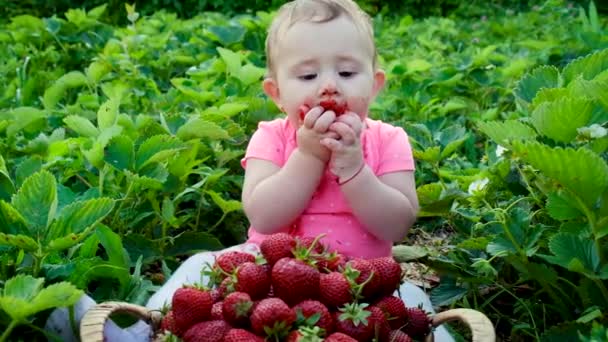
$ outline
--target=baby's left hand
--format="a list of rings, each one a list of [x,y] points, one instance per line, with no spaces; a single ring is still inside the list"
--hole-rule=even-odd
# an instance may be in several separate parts
[[[330,171],[342,181],[349,178],[358,172],[364,162],[363,154],[360,139],[363,124],[359,116],[353,112],[348,112],[337,117],[335,121],[330,125],[329,130],[337,133],[340,137],[339,139],[325,138],[320,142],[331,151],[330,164]]]

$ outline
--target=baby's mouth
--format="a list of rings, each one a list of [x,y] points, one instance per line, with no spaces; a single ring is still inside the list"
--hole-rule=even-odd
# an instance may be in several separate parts
[[[324,108],[325,111],[332,110],[337,116],[342,115],[346,112],[347,108],[347,103],[345,102],[338,103],[333,99],[328,99],[320,101],[319,105]],[[311,108],[305,104],[299,107],[300,115],[299,117],[303,119],[306,114]]]

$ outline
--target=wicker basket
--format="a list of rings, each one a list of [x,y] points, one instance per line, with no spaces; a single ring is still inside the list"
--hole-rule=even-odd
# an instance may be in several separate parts
[[[86,313],[81,322],[80,328],[81,340],[84,342],[104,342],[104,325],[111,315],[115,313],[129,313],[149,323],[152,327],[152,332],[158,332],[162,317],[159,311],[151,311],[144,307],[127,303],[119,302],[106,302],[97,305]],[[434,327],[438,326],[449,321],[462,321],[471,329],[473,342],[495,342],[495,334],[493,326],[490,320],[480,312],[470,309],[452,309],[437,314],[432,317],[432,323]],[[426,342],[434,341],[432,334],[426,337]],[[149,340],[156,341],[155,336],[151,336]]]

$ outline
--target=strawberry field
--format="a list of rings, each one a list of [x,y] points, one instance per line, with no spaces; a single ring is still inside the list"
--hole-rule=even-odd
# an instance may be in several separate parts
[[[136,5],[120,5],[124,20],[115,20],[109,3],[85,10],[74,8],[52,15],[16,14],[0,18],[0,342],[54,340],[42,328],[52,309],[73,303],[85,292],[98,302],[113,300],[143,305],[184,259],[198,251],[217,250],[243,242],[248,224],[240,204],[243,171],[239,163],[257,123],[282,114],[263,93],[260,82],[265,72],[264,41],[273,13],[272,9],[230,14],[214,11],[184,17],[164,9],[140,14]],[[410,137],[416,160],[416,183],[422,211],[408,238],[400,243],[404,267],[415,265],[429,274],[416,273],[411,280],[437,279],[427,291],[438,309],[473,308],[490,317],[501,341],[600,341],[608,338],[608,19],[601,3],[549,0],[525,2],[461,3],[448,12],[412,16],[408,11],[382,11],[374,0],[363,3],[373,14],[381,65],[387,72],[387,85],[370,110],[370,116],[404,128]],[[450,329],[457,338],[469,339],[464,327],[450,323]]]

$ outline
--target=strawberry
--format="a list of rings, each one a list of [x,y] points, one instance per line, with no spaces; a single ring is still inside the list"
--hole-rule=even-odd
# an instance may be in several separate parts
[[[178,331],[186,331],[192,326],[197,323],[208,320],[211,314],[211,309],[213,304],[213,300],[209,291],[202,290],[192,287],[182,287],[175,292],[172,299],[172,308],[175,326]]]
[[[375,306],[370,306],[366,309],[371,312],[370,321],[373,331],[374,331],[373,336],[379,341],[386,341],[391,330],[391,328],[382,310]]]
[[[271,281],[269,272],[267,271],[268,265],[261,265],[251,262],[245,262],[237,268],[235,290],[238,291],[248,293],[253,300],[261,299],[267,297],[271,286]]]
[[[296,245],[306,249],[313,247],[311,251],[318,254],[323,253],[325,246],[314,237],[305,236],[301,237],[296,237]]]
[[[412,338],[408,335],[402,331],[398,330],[392,330],[389,334],[388,341],[393,342],[413,342]]]
[[[377,275],[380,279],[379,294],[381,296],[390,296],[399,288],[402,278],[402,270],[400,264],[395,261],[393,257],[382,257],[369,260]]]
[[[337,272],[332,272],[327,274],[320,274],[319,288],[320,298],[321,302],[331,308],[335,308],[343,305],[353,300],[350,284],[346,277],[342,274]]]
[[[335,330],[346,334],[354,338],[359,341],[370,341],[374,335],[374,327],[373,320],[369,319],[372,314],[373,313],[366,309],[368,305],[365,303],[359,304],[355,302],[347,304],[334,313]]]
[[[305,115],[310,111],[310,107],[308,105],[304,104],[300,106],[298,110],[299,110],[299,117],[302,119],[304,119]]]
[[[408,315],[407,310],[405,304],[399,297],[393,296],[386,296],[375,302],[374,305],[382,310],[386,317],[392,329],[401,329],[405,325]]]
[[[318,298],[319,292],[319,284],[320,274],[316,268],[305,263],[304,261],[286,257],[277,261],[273,267],[271,276],[274,295],[284,300],[289,305],[294,305],[306,299],[314,299]]]
[[[220,320],[216,320],[214,321],[207,321],[198,323],[193,326],[184,334],[183,338],[184,342],[222,342],[226,333],[231,327],[224,321]]]
[[[252,332],[242,329],[237,329],[233,328],[226,333],[224,337],[224,342],[245,342],[243,341],[252,342],[264,342],[263,338],[252,333]]]
[[[272,337],[279,339],[285,337],[296,320],[296,316],[295,311],[291,308],[282,300],[278,298],[268,298],[262,300],[256,305],[250,317],[251,325],[254,332],[259,335]]]
[[[231,251],[229,252],[223,253],[218,256],[215,262],[215,267],[219,267],[222,271],[228,274],[232,274],[237,267],[243,263],[248,262],[255,262],[256,260],[255,256],[251,254],[243,252],[235,251]]]
[[[373,266],[368,260],[360,258],[355,258],[350,260],[346,263],[346,267],[352,269],[350,270],[358,271],[359,275],[354,279],[354,283],[358,286],[356,290],[357,295],[363,298],[373,298],[379,291],[382,285],[380,279],[377,275]],[[347,270],[346,272],[351,272]],[[348,273],[351,274],[355,273]]]
[[[245,327],[249,321],[249,316],[252,310],[253,302],[248,294],[243,292],[233,292],[224,299],[222,307],[222,313],[224,320],[233,326],[238,327]]]
[[[316,326],[314,327],[309,327],[303,326],[305,327],[301,327],[297,330],[292,331],[287,337],[286,342],[321,342],[324,340],[319,336],[325,332],[321,328]]]
[[[178,331],[176,328],[173,315],[173,311],[171,310],[167,312],[167,313],[163,318],[161,322],[160,331],[168,331],[177,336],[181,336],[183,333],[183,331]]]
[[[338,332],[335,332],[327,337],[324,341],[327,342],[357,342],[357,340],[353,338],[346,334]]]
[[[222,300],[223,298],[222,294],[221,294],[219,289],[215,288],[210,290],[210,294],[212,298],[214,303],[216,303]]]
[[[341,115],[345,113],[347,109],[347,104],[345,103],[337,103],[335,100],[331,99],[327,99],[329,100],[324,100],[320,102],[320,106],[322,106],[326,111],[330,110],[334,111],[337,116]]]
[[[214,303],[211,310],[210,320],[220,320],[224,319],[223,316],[223,311],[222,307],[223,305],[223,301],[219,301],[215,303]]]
[[[431,331],[432,322],[430,318],[426,312],[422,308],[418,307],[411,307],[407,309],[407,316],[408,318],[405,326],[401,330],[408,334],[410,336],[414,338],[420,338],[428,335]]]
[[[327,335],[333,331],[333,318],[327,307],[321,302],[314,300],[306,300],[299,303],[293,307],[299,320],[300,318],[306,326],[316,326],[324,330]]]
[[[215,295],[219,295],[219,300],[223,300],[227,295],[235,291],[234,277],[227,277],[222,280],[222,281],[217,289],[217,294],[213,294]]]
[[[271,267],[280,259],[286,257],[293,257],[292,249],[296,246],[296,242],[294,237],[286,233],[281,232],[273,234],[268,237],[260,243],[260,250],[263,256]]]
[[[318,256],[314,256],[317,262],[317,266],[320,271],[327,273],[331,272],[338,271],[344,266],[346,262],[346,258],[341,254],[334,251],[334,252],[322,254]]]

